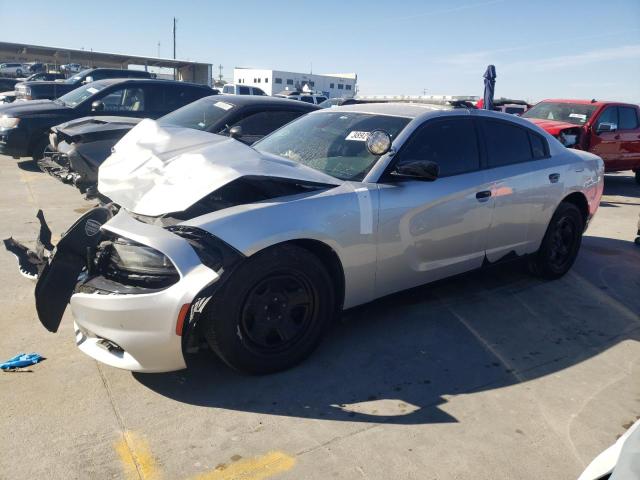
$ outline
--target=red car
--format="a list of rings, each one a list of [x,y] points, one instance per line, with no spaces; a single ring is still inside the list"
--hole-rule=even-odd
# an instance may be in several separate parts
[[[576,100],[555,99],[540,101],[521,116],[530,120],[560,140],[565,146],[588,151],[602,157],[607,172],[630,170],[635,172],[636,182],[640,184],[640,106],[632,104],[591,100]]]

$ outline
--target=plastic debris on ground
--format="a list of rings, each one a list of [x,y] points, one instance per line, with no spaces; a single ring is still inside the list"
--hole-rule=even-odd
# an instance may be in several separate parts
[[[22,368],[39,363],[45,359],[40,354],[36,353],[31,353],[27,354],[21,353],[1,364],[0,363],[0,368],[4,371],[10,371]]]

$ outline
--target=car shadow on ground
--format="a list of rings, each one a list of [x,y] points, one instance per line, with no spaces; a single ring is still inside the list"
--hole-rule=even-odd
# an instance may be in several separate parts
[[[640,201],[635,201],[640,198],[640,185],[636,183],[634,173],[632,171],[605,175],[605,179],[603,195],[608,196],[621,196],[628,197],[628,200],[623,202],[611,201],[607,199],[603,200],[600,205],[601,207],[618,206],[621,204],[634,205],[640,205]]]
[[[17,160],[17,164],[20,169],[24,171],[31,172],[42,172],[38,166],[37,162],[35,160],[31,159],[19,159],[21,160]]]
[[[458,421],[440,408],[448,395],[466,394],[513,385],[569,368],[626,340],[640,341],[640,303],[622,304],[602,289],[601,280],[583,275],[582,270],[598,272],[598,264],[612,262],[612,254],[596,250],[622,252],[616,262],[623,271],[619,276],[636,281],[622,294],[635,297],[640,290],[637,247],[618,240],[587,237],[575,270],[558,281],[546,282],[529,276],[518,262],[496,266],[390,296],[345,312],[341,321],[335,324],[317,351],[301,365],[288,371],[261,377],[245,376],[232,371],[209,352],[198,354],[191,360],[189,370],[165,374],[132,374],[143,385],[174,400],[194,405],[268,414],[319,419],[401,424],[453,422]]]

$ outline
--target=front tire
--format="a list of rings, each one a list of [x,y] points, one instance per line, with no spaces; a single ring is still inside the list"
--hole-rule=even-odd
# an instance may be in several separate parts
[[[557,279],[567,273],[574,263],[580,248],[584,226],[584,220],[578,207],[571,203],[561,202],[551,219],[539,250],[529,259],[528,265],[530,272],[537,276],[549,279]]]
[[[46,136],[39,140],[34,146],[32,150],[32,159],[36,162],[44,158],[45,152],[47,152],[49,148],[49,140]]]
[[[335,296],[329,274],[317,257],[303,248],[293,245],[284,245],[269,248],[250,257],[237,268],[213,298],[205,316],[204,332],[208,343],[224,362],[236,370],[251,374],[261,374],[272,373],[292,367],[308,357],[319,343],[335,311]]]

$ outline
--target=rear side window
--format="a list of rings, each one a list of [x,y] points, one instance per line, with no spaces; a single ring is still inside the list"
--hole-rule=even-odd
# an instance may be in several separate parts
[[[319,104],[327,100],[327,98],[325,97],[316,97],[316,103]]]
[[[467,118],[455,118],[429,122],[418,130],[410,139],[402,151],[399,163],[421,160],[436,162],[440,168],[440,176],[444,177],[459,174],[475,171],[480,168],[480,161],[476,134],[473,121]]]
[[[309,96],[301,96],[300,99],[302,101],[313,104],[314,102],[313,97]]]
[[[250,88],[245,86],[241,86],[239,87],[238,88],[238,94],[243,95],[250,95]]]
[[[248,116],[235,123],[235,125],[240,125],[243,131],[243,135],[260,136],[266,135],[295,119],[305,112],[283,111],[265,111],[248,115]]]
[[[638,121],[636,109],[631,107],[618,107],[618,112],[619,124],[618,128],[622,130],[632,130],[638,128]]]
[[[227,85],[223,87],[223,93],[228,94],[233,94],[234,92],[234,87],[229,85]]]
[[[548,157],[547,150],[547,145],[545,140],[541,136],[536,134],[532,132],[529,132],[529,136],[531,147],[532,154],[534,159],[540,159]]]
[[[488,165],[490,168],[530,161],[532,158],[531,147],[529,141],[528,131],[524,128],[504,122],[489,120],[483,120],[483,128],[487,151],[487,155]]]

